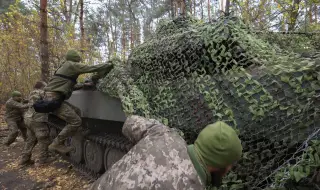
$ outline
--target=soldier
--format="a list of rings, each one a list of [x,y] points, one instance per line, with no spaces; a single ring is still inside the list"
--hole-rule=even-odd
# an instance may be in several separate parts
[[[27,129],[27,134],[28,138],[24,147],[19,165],[29,165],[35,163],[31,159],[32,151],[36,144],[39,143],[39,164],[44,164],[50,161],[48,158],[48,147],[51,142],[49,136],[49,130],[47,124],[48,118],[48,114],[44,113],[39,113],[35,112],[34,108],[30,107],[26,113],[24,114],[24,118]],[[44,98],[44,93],[43,89],[46,85],[46,83],[42,81],[38,81],[34,86],[34,90],[30,93],[29,97],[29,101],[32,105],[36,101]]]
[[[91,186],[91,190],[105,190],[109,189],[116,190],[164,189],[171,190],[192,190],[209,189],[215,186],[220,186],[223,177],[231,168],[234,163],[240,159],[242,152],[242,146],[239,138],[234,130],[226,124],[222,122],[217,122],[206,127],[201,131],[194,144],[187,146],[184,140],[175,129],[171,129],[157,121],[152,119],[148,119],[138,116],[131,116],[127,118],[122,130],[123,134],[136,145],[132,149],[117,162]]]
[[[21,93],[17,91],[13,91],[12,93],[12,97],[6,102],[6,105],[5,120],[7,124],[10,131],[8,137],[4,140],[3,144],[7,146],[8,146],[14,142],[18,135],[20,129],[20,132],[25,142],[27,137],[26,134],[26,129],[23,120],[23,114],[25,110],[29,107],[29,104],[25,104],[21,103],[22,101],[22,97]]]
[[[45,89],[45,100],[44,105],[50,105],[51,103],[53,114],[64,120],[67,124],[64,128],[53,141],[49,146],[49,151],[57,151],[61,153],[65,153],[70,152],[73,148],[64,146],[64,142],[68,137],[73,136],[81,125],[82,121],[80,115],[81,113],[79,109],[64,101],[68,99],[71,95],[77,79],[80,74],[97,72],[98,76],[102,76],[107,74],[113,68],[113,64],[101,64],[92,66],[79,63],[81,60],[80,54],[74,50],[69,50],[66,55],[66,59],[57,70],[54,75],[50,80],[48,84]],[[43,106],[39,104],[38,107],[35,103],[35,109]]]

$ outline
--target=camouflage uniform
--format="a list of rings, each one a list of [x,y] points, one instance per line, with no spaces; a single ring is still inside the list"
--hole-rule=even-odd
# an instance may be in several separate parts
[[[109,72],[113,67],[112,65],[108,64],[91,65],[87,65],[79,63],[81,59],[79,53],[73,50],[69,50],[66,56],[66,60],[51,79],[45,89],[46,94],[45,97],[46,100],[63,99],[65,100],[70,98],[76,84],[76,80],[80,74],[88,73],[97,72],[97,75],[102,76]],[[66,102],[63,102],[60,108],[55,111],[54,110],[54,114],[68,123],[49,147],[50,150],[55,150],[64,153],[71,151],[71,149],[63,146],[63,142],[69,137],[75,134],[75,133],[81,125],[81,111],[77,108]]]
[[[187,145],[183,138],[179,135],[177,131],[166,126],[153,119],[148,119],[137,116],[130,116],[126,121],[123,127],[123,134],[134,143],[137,143],[122,159],[117,162],[104,174],[94,183],[91,189],[100,190],[106,189],[121,190],[157,189],[162,190],[200,190],[205,188],[187,152]]]
[[[4,142],[4,144],[8,146],[14,142],[17,137],[19,132],[18,132],[20,129],[21,133],[21,134],[24,140],[26,140],[27,136],[26,135],[27,130],[24,124],[23,119],[23,114],[25,110],[25,109],[29,107],[29,105],[20,103],[21,102],[16,101],[12,98],[10,98],[6,103],[6,107],[5,120],[7,124],[10,131],[10,132],[7,138]]]
[[[23,150],[21,162],[22,164],[30,160],[33,148],[34,148],[37,143],[39,143],[39,162],[44,162],[47,160],[48,156],[48,147],[50,143],[49,132],[49,130],[47,124],[48,118],[48,114],[35,112],[34,108],[30,107],[24,116],[25,123],[27,128],[27,132],[28,138]],[[33,104],[36,101],[40,99],[44,98],[44,91],[39,89],[35,89],[37,90],[32,91],[29,96],[29,102]]]

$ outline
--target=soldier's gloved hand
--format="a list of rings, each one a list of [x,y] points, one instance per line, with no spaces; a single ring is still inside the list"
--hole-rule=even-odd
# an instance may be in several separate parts
[[[82,87],[83,89],[84,84],[80,83],[79,83],[75,85],[73,89],[73,91],[80,90]]]
[[[85,81],[84,86],[89,87],[94,86],[94,83],[92,82],[86,82]]]

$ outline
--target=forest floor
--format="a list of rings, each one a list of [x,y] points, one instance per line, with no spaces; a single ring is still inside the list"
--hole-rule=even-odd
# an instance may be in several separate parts
[[[14,143],[9,146],[11,147],[6,147],[0,144],[0,190],[69,190],[87,189],[92,182],[78,171],[74,170],[72,165],[58,156],[56,156],[57,159],[53,162],[47,165],[43,166],[39,166],[36,164],[32,166],[25,167],[21,167],[17,164],[24,145],[23,139],[19,136]],[[0,106],[0,143],[5,138],[9,131],[3,117],[4,117],[4,110],[2,106]],[[37,145],[34,151],[33,159],[37,159]]]

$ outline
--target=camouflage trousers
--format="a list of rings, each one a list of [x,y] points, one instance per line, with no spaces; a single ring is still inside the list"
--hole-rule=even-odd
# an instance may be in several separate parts
[[[55,115],[66,122],[67,124],[63,129],[58,135],[56,138],[56,140],[60,143],[61,143],[69,137],[73,136],[77,131],[81,125],[82,124],[81,115],[81,111],[80,109],[65,101],[64,101],[61,106],[61,107],[56,110],[55,110],[53,114]]]
[[[26,141],[27,137],[27,130],[25,125],[22,119],[20,120],[13,119],[9,118],[6,118],[6,122],[8,126],[10,132],[9,133],[8,137],[4,140],[4,144],[9,145],[13,143],[17,137],[19,133],[19,129],[20,131],[22,136],[25,141]]]
[[[49,129],[46,122],[38,122],[30,120],[31,121],[26,122],[27,128],[27,140],[22,153],[22,159],[27,160],[31,158],[33,148],[34,148],[37,143],[38,143],[39,147],[39,161],[45,161],[48,157],[48,147],[51,142],[50,140],[49,133]]]

